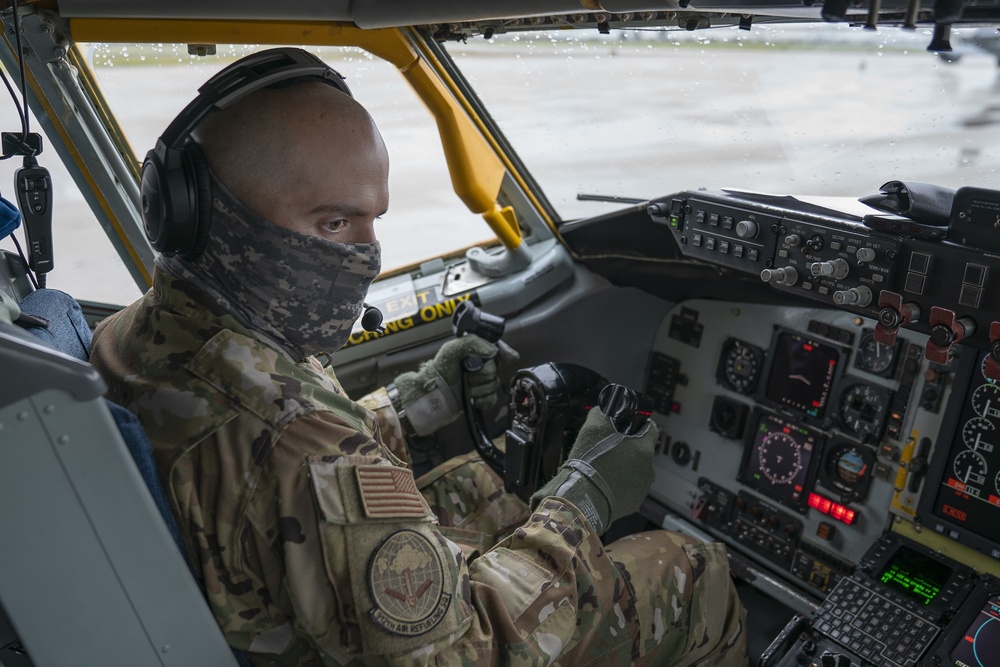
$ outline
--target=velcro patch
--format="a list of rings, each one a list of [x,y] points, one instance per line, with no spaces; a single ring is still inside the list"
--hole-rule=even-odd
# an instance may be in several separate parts
[[[450,606],[451,594],[444,591],[446,581],[442,558],[427,536],[413,530],[403,529],[389,535],[373,554],[369,566],[369,583],[374,605],[370,613],[374,622],[392,634],[414,636],[428,632],[441,622]]]
[[[380,465],[359,465],[355,469],[363,507],[367,517],[374,519],[407,518],[425,518],[427,514],[427,507],[415,484],[412,472],[402,468]]]

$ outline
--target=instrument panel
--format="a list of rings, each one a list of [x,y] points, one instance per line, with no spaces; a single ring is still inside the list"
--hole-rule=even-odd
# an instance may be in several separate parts
[[[651,372],[646,390],[657,397],[662,439],[658,446],[656,480],[650,495],[671,509],[819,597],[852,571],[869,547],[890,525],[901,461],[914,433],[938,432],[942,418],[940,403],[923,408],[924,374],[930,364],[921,356],[926,337],[910,331],[892,345],[872,344],[873,321],[837,310],[691,300],[678,306],[656,334],[650,369],[671,367],[671,373]],[[950,371],[941,368],[936,379],[939,383]]]
[[[652,201],[647,210],[653,221],[668,225],[684,258],[752,275],[780,293],[795,296],[785,306],[741,301],[691,300],[679,302],[661,324],[650,352],[645,390],[652,396],[661,433],[651,497],[697,530],[726,543],[732,552],[799,599],[801,612],[763,658],[762,665],[985,665],[981,657],[1000,645],[1000,579],[1000,516],[1000,302],[989,298],[1000,256],[945,239],[944,230],[930,238],[896,236],[867,229],[860,219],[811,205],[783,206],[772,198],[698,191]],[[950,558],[928,544],[949,544],[964,560]],[[904,526],[936,536],[913,541],[904,536]]]

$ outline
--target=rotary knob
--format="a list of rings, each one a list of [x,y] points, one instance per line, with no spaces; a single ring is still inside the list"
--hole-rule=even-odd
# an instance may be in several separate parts
[[[974,334],[976,329],[976,322],[971,317],[957,317],[954,311],[935,306],[930,311],[929,323],[931,327],[931,333],[925,347],[925,357],[932,362],[943,364],[948,362],[949,353],[953,345]]]
[[[856,256],[858,263],[869,262],[875,259],[876,255],[875,249],[864,247],[862,248],[858,248]]]
[[[748,220],[741,220],[736,225],[735,230],[738,237],[745,239],[755,239],[759,231],[758,223]]]
[[[775,269],[766,269],[762,270],[760,276],[762,281],[766,283],[771,283],[776,285],[793,286],[798,282],[798,274],[796,269],[791,266]]]
[[[867,307],[872,301],[873,296],[870,289],[864,285],[852,288],[834,292],[833,297],[834,302],[839,305],[847,305],[859,307]]]
[[[815,262],[810,265],[810,270],[813,276],[820,277],[831,277],[837,280],[841,280],[847,276],[849,272],[849,265],[843,258],[838,258],[831,261]]]
[[[883,289],[880,293],[878,304],[880,311],[878,317],[878,322],[875,328],[874,337],[878,342],[887,345],[895,345],[898,330],[902,325],[912,322],[916,322],[920,316],[921,312],[918,304],[910,302],[904,304],[901,295]]]

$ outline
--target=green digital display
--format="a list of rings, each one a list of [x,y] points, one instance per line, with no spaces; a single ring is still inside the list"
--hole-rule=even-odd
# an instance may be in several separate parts
[[[952,568],[906,546],[900,546],[883,570],[879,578],[881,583],[892,589],[896,590],[925,605],[929,605],[936,597],[951,575]]]

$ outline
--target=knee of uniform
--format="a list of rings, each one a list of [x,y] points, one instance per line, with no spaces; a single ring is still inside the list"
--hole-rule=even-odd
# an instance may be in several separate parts
[[[745,613],[730,576],[725,547],[719,543],[706,543],[691,537],[667,531],[652,531],[628,536],[608,546],[609,555],[626,574],[636,595],[636,610],[641,622],[640,652],[644,655],[665,651],[677,658],[683,655],[691,660],[681,660],[681,664],[693,664],[709,659],[705,664],[746,665]],[[725,656],[726,661],[714,662],[716,656]]]

